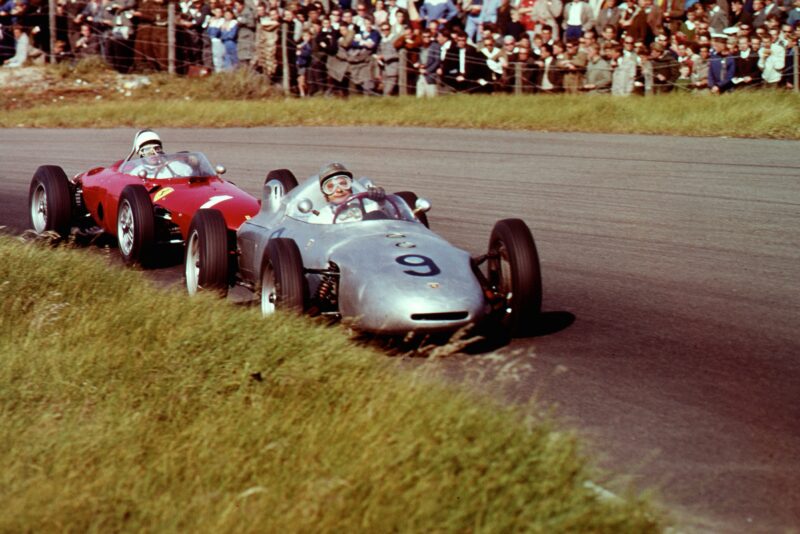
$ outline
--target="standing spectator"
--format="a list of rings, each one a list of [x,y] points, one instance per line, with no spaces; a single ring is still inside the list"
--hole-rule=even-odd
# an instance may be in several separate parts
[[[573,40],[577,41],[582,35],[584,31],[591,29],[594,25],[594,18],[592,10],[588,3],[584,0],[570,0],[565,6],[562,27],[564,30],[564,40],[568,42]]]
[[[794,0],[794,8],[788,11],[786,20],[786,24],[787,24],[796,29],[800,26],[800,0]]]
[[[678,63],[674,56],[666,49],[662,43],[656,42],[651,47],[651,54],[650,59],[653,71],[653,92],[656,94],[666,93],[672,91],[673,86],[679,75]]]
[[[692,88],[691,67],[690,63],[683,63],[679,65],[679,75],[675,82],[674,89],[676,93],[686,93],[690,92]]]
[[[349,93],[348,64],[348,50],[354,38],[355,31],[353,26],[347,24],[342,20],[335,32],[336,38],[336,50],[334,54],[328,57],[327,66],[328,74],[331,81],[331,95],[334,92],[342,96],[347,96]],[[332,23],[335,22],[332,12]]]
[[[250,66],[254,57],[256,22],[256,16],[254,11],[245,0],[236,0],[234,3],[234,12],[238,28],[237,47],[237,56],[240,63],[245,66]]]
[[[63,15],[67,23],[67,43],[71,51],[74,47],[75,43],[80,36],[80,23],[75,21],[86,5],[85,0],[63,0],[62,8],[63,10]]]
[[[140,70],[167,70],[167,9],[163,0],[141,0],[138,10],[133,13],[138,21],[138,25],[135,40],[135,51],[134,66]]]
[[[680,29],[685,10],[685,4],[684,0],[665,0],[664,21],[671,35],[677,35]]]
[[[753,20],[752,13],[751,13],[744,9],[743,0],[731,0],[731,11],[729,15],[729,21],[728,19],[729,26],[733,26],[740,27],[744,25],[748,27],[752,26]]]
[[[709,59],[708,80],[708,85],[712,93],[717,94],[723,93],[732,87],[732,79],[735,74],[735,59],[728,54],[726,43],[728,37],[724,34],[713,34],[713,50]]]
[[[544,35],[544,27],[549,26],[551,33],[551,37],[554,41],[559,39],[558,24],[557,19],[561,16],[563,7],[562,0],[537,0],[534,5],[531,15],[532,18],[537,21],[537,30],[542,32],[545,42],[549,44],[548,39]]]
[[[698,54],[692,57],[692,71],[691,75],[692,81],[692,87],[696,90],[703,90],[708,88],[710,52],[710,48],[706,45],[701,45],[698,49]]]
[[[394,39],[394,45],[397,50],[405,49],[406,53],[406,65],[413,65],[419,63],[419,56],[422,43],[421,33],[417,30],[408,26],[404,31]],[[415,91],[417,80],[417,69],[407,69],[407,82],[406,91],[410,93]]]
[[[211,9],[201,0],[193,0],[183,3],[176,22],[176,58],[178,62],[177,68],[178,72],[189,74],[190,67],[203,64],[203,24]]]
[[[133,11],[136,3],[132,0],[125,0],[121,2],[112,4],[114,10],[113,25],[106,41],[106,48],[105,50],[107,59],[113,68],[119,72],[124,73],[129,72],[132,67],[133,61],[133,56],[132,51],[134,47],[133,32]]]
[[[502,0],[483,0],[480,16],[480,24],[479,31],[482,32],[496,25],[498,10]]]
[[[758,65],[762,72],[762,79],[767,87],[777,87],[782,77],[782,71],[785,65],[785,49],[778,42],[773,42],[771,36],[768,34],[764,36],[760,52],[760,57]]]
[[[97,34],[93,32],[91,26],[85,23],[81,25],[81,35],[77,41],[73,52],[76,59],[85,59],[91,57],[97,57],[100,53],[100,40]]]
[[[442,65],[443,73],[443,82],[457,92],[470,92],[481,86],[479,80],[487,81],[485,58],[471,45],[467,44],[467,36],[465,32],[454,32],[455,46],[451,46],[448,50]]]
[[[260,3],[257,9],[257,21],[255,54],[253,60],[253,65],[256,70],[261,72],[271,81],[276,72],[277,66],[276,55],[280,24],[280,19],[277,8],[270,8],[268,12],[266,6]]]
[[[425,25],[429,25],[433,21],[437,21],[444,25],[448,24],[458,14],[458,10],[452,0],[424,0],[419,10],[419,14]]]
[[[518,0],[517,8],[520,18],[520,22],[528,34],[530,39],[532,40],[535,32],[538,21],[533,18],[533,10],[536,0]],[[606,0],[612,2],[615,0]]]
[[[595,22],[595,29],[598,33],[602,32],[603,39],[616,41],[620,18],[621,14],[617,4],[616,0],[604,0]]]
[[[389,13],[385,8],[385,4],[384,0],[376,0],[373,12],[373,16],[376,24],[379,28],[384,22],[389,22]]]
[[[516,65],[519,65],[521,89],[524,94],[529,94],[535,92],[536,86],[536,77],[538,70],[536,63],[538,57],[533,54],[531,48],[524,46],[520,46],[513,60],[512,70],[515,74],[510,81],[511,86],[516,86]]]
[[[220,38],[224,47],[223,70],[230,71],[236,68],[238,64],[237,41],[239,27],[233,9],[226,9],[223,14],[224,20],[220,28]]]
[[[635,41],[645,42],[648,35],[648,30],[647,15],[642,7],[647,0],[638,0],[638,3],[632,0],[627,4],[627,8],[622,12],[620,20],[620,26],[623,31],[626,38],[630,37]]]
[[[735,57],[735,70],[738,83],[738,87],[744,88],[745,87],[759,84],[761,80],[760,71],[758,67],[759,55],[750,48],[750,40],[746,37],[740,37],[738,40],[738,53]]]
[[[796,35],[792,33],[787,33],[786,38],[786,45],[785,66],[783,72],[783,77],[780,83],[782,88],[793,89],[794,79],[794,64],[795,54],[797,53],[798,39]]]
[[[682,23],[679,29],[679,33],[680,33],[689,41],[694,41],[696,36],[697,30],[696,22],[697,16],[696,10],[692,9],[686,12],[686,19]]]
[[[600,53],[600,46],[596,43],[589,46],[588,62],[586,68],[586,73],[585,82],[582,89],[590,94],[606,94],[610,92],[612,81],[611,67],[607,61],[603,59]]]
[[[222,72],[224,68],[225,47],[221,38],[222,27],[225,21],[223,14],[223,7],[217,6],[212,9],[212,14],[208,20],[207,29],[207,33],[210,39],[211,45],[211,52],[214,72]]]
[[[504,50],[496,46],[494,38],[490,32],[486,32],[483,41],[483,45],[478,51],[485,56],[486,74],[488,75],[486,79],[487,84],[485,87],[488,92],[492,92],[495,86],[501,79],[508,64],[508,60]]]
[[[444,30],[437,35],[437,41],[432,40],[431,31],[425,30],[421,33],[422,41],[422,45],[420,48],[419,63],[414,64],[419,73],[417,80],[416,91],[416,97],[433,97],[437,96],[437,72],[441,64],[441,47],[440,40],[447,40],[446,30]]]
[[[633,93],[634,83],[636,75],[637,63],[635,57],[623,54],[621,47],[615,45],[611,50],[611,58],[612,78],[611,93],[615,96],[628,96]]]
[[[387,20],[380,27],[380,41],[378,45],[376,58],[380,72],[380,77],[383,84],[383,96],[393,95],[397,86],[399,72],[399,54],[395,47],[390,25]]]
[[[330,19],[326,18],[321,21],[320,30],[314,38],[312,52],[310,69],[308,75],[310,95],[325,91],[328,87],[327,72],[327,65],[328,57],[335,55],[337,47],[336,42],[336,33],[332,28]]]
[[[301,42],[297,45],[296,61],[298,77],[298,90],[301,97],[309,96],[309,90],[307,80],[308,70],[310,66],[313,47],[311,34],[307,29],[301,33]]]
[[[12,26],[13,35],[15,42],[15,54],[4,62],[4,66],[13,68],[25,66],[24,65],[28,59],[30,51],[30,41],[28,35],[18,23]]]
[[[475,43],[480,30],[481,18],[481,14],[483,7],[483,0],[466,0],[463,5],[465,6],[465,23],[464,30],[467,36],[468,42]]]
[[[722,33],[725,28],[729,26],[728,13],[724,10],[722,8],[719,3],[715,3],[711,9],[707,13],[709,30],[713,33]]]
[[[566,45],[566,49],[563,60],[561,61],[560,65],[563,70],[563,77],[562,82],[564,91],[571,94],[577,94],[583,85],[584,73],[588,62],[588,58],[585,52],[578,50],[578,41],[569,41]]]
[[[538,67],[536,86],[538,92],[545,93],[556,93],[560,91],[561,87],[561,71],[557,68],[554,47],[543,42],[540,49],[540,59],[535,63]]]
[[[364,27],[360,31],[357,27],[352,43],[348,50],[348,59],[350,76],[354,84],[360,87],[361,91],[365,94],[375,94],[375,81],[371,72],[371,59],[378,49],[381,39],[381,34],[373,28],[373,20],[370,14],[364,18]]]

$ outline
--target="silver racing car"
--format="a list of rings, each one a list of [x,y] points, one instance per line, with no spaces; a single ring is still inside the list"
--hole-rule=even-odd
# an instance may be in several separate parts
[[[263,315],[282,309],[343,319],[361,331],[384,334],[399,334],[455,331],[466,326],[491,325],[491,329],[512,337],[531,329],[541,309],[542,290],[538,255],[531,232],[521,219],[504,219],[495,223],[486,253],[476,257],[456,247],[428,228],[426,213],[431,204],[410,192],[374,195],[375,186],[367,177],[352,181],[346,201],[329,205],[322,193],[318,176],[312,176],[300,186],[292,172],[283,169],[270,172],[265,180],[260,211],[233,232],[228,230],[221,212],[214,209],[199,209],[193,218],[186,243],[185,278],[189,294],[211,289],[224,295],[232,285],[242,285],[259,295]]]

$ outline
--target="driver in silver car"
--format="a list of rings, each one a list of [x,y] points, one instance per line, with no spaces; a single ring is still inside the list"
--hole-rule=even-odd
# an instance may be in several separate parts
[[[358,220],[362,217],[361,209],[355,207],[351,210],[342,210],[338,208],[353,195],[353,174],[342,163],[334,162],[323,167],[318,174],[321,191],[329,205],[319,216],[327,222],[332,222],[335,212],[341,212],[337,220]],[[385,200],[386,194],[382,187],[372,187],[365,193],[368,200],[374,201],[372,205],[365,205],[364,209],[368,212],[379,209],[379,204]]]

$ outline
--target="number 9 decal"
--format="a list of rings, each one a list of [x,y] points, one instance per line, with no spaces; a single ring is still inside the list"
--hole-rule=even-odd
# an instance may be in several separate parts
[[[416,254],[409,254],[397,257],[395,261],[401,265],[413,268],[414,270],[404,270],[403,272],[412,276],[434,276],[441,273],[440,269],[431,258]],[[425,270],[416,270],[421,268]]]

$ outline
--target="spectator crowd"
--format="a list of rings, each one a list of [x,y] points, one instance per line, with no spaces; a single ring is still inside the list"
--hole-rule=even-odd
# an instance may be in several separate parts
[[[56,0],[54,58],[61,63],[98,55],[119,72],[167,70],[170,43],[174,42],[175,72],[191,76],[246,68],[263,75],[267,84],[287,80],[292,91],[299,95],[364,93],[389,95],[403,93],[432,96],[446,92],[500,92],[654,94],[676,91],[705,91],[716,93],[760,87],[792,88],[800,25],[800,0],[570,0],[563,4],[561,0],[185,0],[175,3],[172,25],[165,0]],[[0,0],[0,61],[8,68],[43,60],[49,55],[50,33],[47,0]]]

